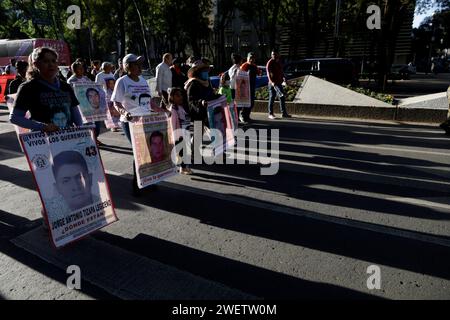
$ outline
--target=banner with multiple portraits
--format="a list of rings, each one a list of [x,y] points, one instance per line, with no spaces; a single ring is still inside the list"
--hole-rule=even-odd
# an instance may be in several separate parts
[[[233,122],[230,112],[230,108],[227,103],[225,96],[222,96],[216,100],[208,101],[208,119],[210,128],[212,133],[211,136],[211,144],[213,148],[215,155],[219,155],[226,151],[228,148],[233,146],[235,142]]]
[[[56,248],[64,246],[114,222],[118,220],[114,208],[99,151],[96,145],[93,130],[81,127],[63,129],[59,131],[50,133],[40,132],[32,132],[20,134],[20,140],[33,175],[35,179],[44,210],[44,216],[48,225],[52,242]]]
[[[250,92],[250,83],[249,72],[244,71],[242,70],[238,70],[236,77],[235,99],[234,100],[238,108],[247,108],[251,107]]]
[[[90,122],[101,121],[107,120],[107,116],[108,110],[107,103],[104,90],[102,85],[94,83],[74,83],[74,92],[79,102],[79,107],[84,123]]]
[[[154,184],[176,174],[177,170],[175,163],[172,160],[171,154],[175,144],[171,122],[170,118],[164,113],[158,113],[156,114],[139,117],[138,120],[129,123],[137,178],[137,183],[139,188],[143,188],[149,185]]]

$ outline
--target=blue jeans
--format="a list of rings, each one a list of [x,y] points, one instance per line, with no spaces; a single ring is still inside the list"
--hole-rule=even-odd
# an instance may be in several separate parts
[[[129,127],[129,123],[127,122],[122,122],[122,128],[127,139],[130,143],[131,145],[131,136]]]
[[[268,86],[269,94],[269,99],[268,110],[269,114],[273,114],[273,107],[276,96],[278,95],[274,87],[269,84]],[[282,85],[275,85],[283,95],[283,97],[279,97],[280,103],[280,110],[283,115],[287,113],[285,101],[284,91]]]
[[[98,137],[100,133],[102,123],[104,122],[102,121],[96,121],[95,124],[95,131],[96,137]]]
[[[88,125],[93,125],[96,127],[94,128],[95,138],[97,138],[99,136],[101,128],[101,123],[104,121],[94,121],[96,122],[85,123]]]
[[[250,115],[252,110],[254,106],[255,98],[255,87],[251,87],[250,90],[250,107],[248,108],[243,108],[242,113],[243,116],[246,121],[250,119]]]
[[[122,128],[127,139],[130,143],[131,145],[131,136],[129,126],[129,122],[122,122]],[[132,162],[133,166],[133,180],[132,185],[133,183],[133,188],[135,188],[136,192],[138,189],[137,184],[137,180],[136,169],[134,160],[134,158]]]

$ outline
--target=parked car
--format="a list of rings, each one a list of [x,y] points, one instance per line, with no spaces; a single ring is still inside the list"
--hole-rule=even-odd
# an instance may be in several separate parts
[[[265,66],[258,66],[261,72],[261,75],[256,77],[256,82],[255,87],[258,88],[265,86],[267,86],[268,82],[268,79]],[[224,72],[228,72],[228,70],[225,71],[216,76],[211,76],[210,79],[213,88],[219,88],[220,84],[220,78]]]
[[[285,75],[288,80],[294,78],[301,77],[307,75],[312,75],[333,82],[340,84],[352,84],[357,82],[357,74],[355,66],[350,59],[340,58],[313,58],[311,59],[305,59],[288,63],[284,65],[284,71]]]
[[[415,74],[415,67],[407,65],[408,64],[392,64],[390,73],[388,76],[389,79],[405,79],[403,80],[409,79],[411,74]]]

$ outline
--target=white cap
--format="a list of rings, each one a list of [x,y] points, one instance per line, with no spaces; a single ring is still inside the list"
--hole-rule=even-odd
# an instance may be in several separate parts
[[[102,63],[101,68],[103,71],[105,67],[109,65],[113,66],[112,65],[110,62],[105,61],[105,62]]]
[[[141,62],[143,61],[143,57],[141,56],[137,56],[133,54],[127,54],[123,59],[122,61],[123,65],[135,62]]]

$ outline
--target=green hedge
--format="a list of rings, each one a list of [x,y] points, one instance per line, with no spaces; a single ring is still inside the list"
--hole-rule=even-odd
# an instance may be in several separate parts
[[[297,92],[300,87],[303,80],[303,78],[292,80],[287,81],[287,86],[283,88],[286,96],[286,101],[293,101]],[[262,87],[257,89],[255,94],[256,98],[256,100],[268,100],[269,98],[269,92],[267,86]]]

